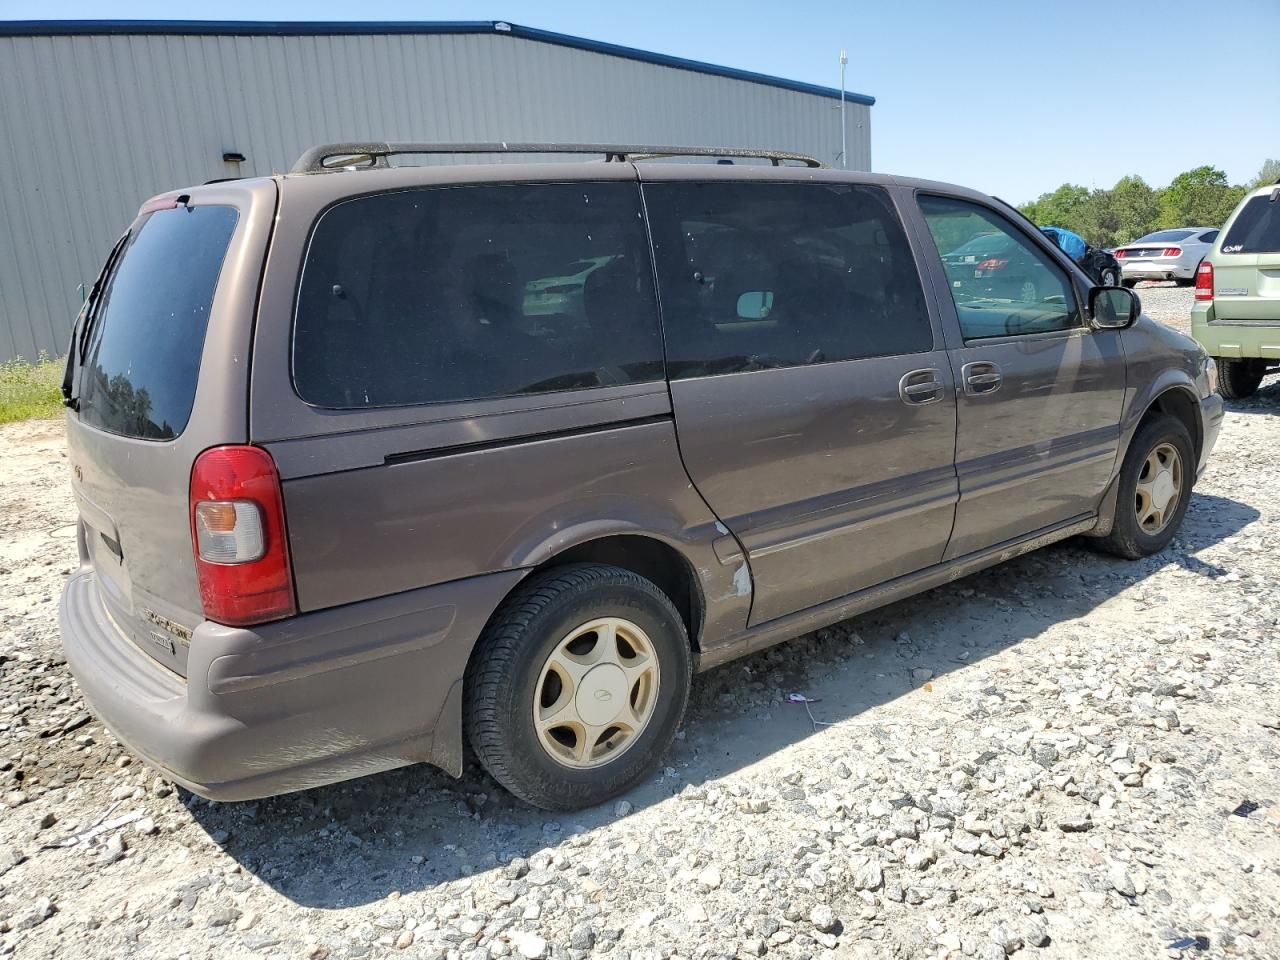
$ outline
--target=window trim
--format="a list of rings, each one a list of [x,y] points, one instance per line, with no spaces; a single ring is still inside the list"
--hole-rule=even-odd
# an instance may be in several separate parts
[[[286,348],[289,393],[310,412],[324,416],[362,416],[419,411],[432,411],[436,416],[406,420],[403,425],[515,413],[593,402],[606,391],[608,396],[631,396],[634,387],[636,396],[645,396],[658,387],[665,391],[668,381],[666,346],[651,238],[639,180],[632,177],[603,177],[599,179],[579,179],[565,177],[546,180],[507,179],[454,181],[396,186],[345,195],[333,199],[317,209],[306,228],[295,271],[287,324]],[[643,241],[643,250],[649,261],[662,375],[654,379],[636,382],[500,395],[349,407],[321,405],[303,397],[298,388],[295,368],[297,324],[305,268],[320,222],[335,208],[352,202],[391,195],[474,188],[535,187],[562,186],[576,187],[623,184],[635,191]],[[368,426],[355,426],[350,429],[372,429]]]
[[[931,266],[936,268],[938,280],[943,284],[938,299],[942,308],[949,306],[961,347],[1067,338],[1071,336],[1089,334],[1093,332],[1082,304],[1077,280],[1081,269],[1073,263],[1068,266],[1061,261],[1069,260],[1064,252],[1054,244],[1050,244],[1047,237],[1024,214],[1011,207],[1018,218],[1012,218],[1003,210],[984,199],[937,190],[915,189],[911,194],[924,236],[923,241],[931,252]],[[1064,274],[1075,305],[1076,324],[1062,329],[987,337],[970,338],[965,336],[958,309],[945,276],[945,267],[921,202],[921,198],[934,198],[967,204],[985,210],[1008,223],[1013,233],[1027,240],[1044,255]],[[1035,229],[1029,231],[1027,225]]]

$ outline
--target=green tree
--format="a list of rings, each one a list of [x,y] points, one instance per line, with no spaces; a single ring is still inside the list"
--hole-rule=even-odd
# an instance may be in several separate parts
[[[1280,183],[1280,159],[1266,159],[1262,165],[1257,175],[1249,186],[1251,190],[1263,186],[1267,186]]]
[[[1109,202],[1114,214],[1114,224],[1109,235],[1101,245],[1111,247],[1123,245],[1154,230],[1159,221],[1161,210],[1158,194],[1140,176],[1128,176],[1121,179],[1109,193]]]
[[[1159,225],[1164,228],[1187,226],[1220,226],[1246,192],[1246,188],[1230,186],[1224,171],[1207,165],[1179,174],[1160,195],[1160,212]]]
[[[1074,212],[1074,222],[1070,228],[1085,238],[1092,246],[1107,247],[1114,245],[1114,238],[1118,231],[1118,221],[1112,199],[1112,191],[1096,190],[1091,192],[1085,200],[1077,206]]]
[[[1042,195],[1034,201],[1020,208],[1023,213],[1039,225],[1056,225],[1078,232],[1077,226],[1081,209],[1089,200],[1090,192],[1086,187],[1070,184],[1064,184],[1056,190]]]
[[[1092,245],[1102,247],[1118,246],[1155,229],[1161,211],[1157,193],[1138,176],[1130,176],[1121,179],[1112,189],[1089,191],[1082,187],[1066,184],[1053,193],[1047,194],[1021,208],[1024,213],[1038,224],[1063,226],[1081,235]]]

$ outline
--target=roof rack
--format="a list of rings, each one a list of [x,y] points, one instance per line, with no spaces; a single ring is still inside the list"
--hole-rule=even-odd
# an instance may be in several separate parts
[[[638,160],[683,157],[745,158],[768,160],[774,167],[790,163],[812,168],[822,167],[820,160],[794,152],[740,148],[655,146],[572,143],[563,144],[494,142],[490,143],[363,142],[340,142],[314,146],[305,151],[291,168],[293,173],[330,172],[354,168],[384,168],[390,166],[388,157],[404,155],[448,154],[600,154],[605,161],[624,162]]]

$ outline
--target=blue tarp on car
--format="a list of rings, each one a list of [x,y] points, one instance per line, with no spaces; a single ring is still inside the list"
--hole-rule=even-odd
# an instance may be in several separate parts
[[[1079,261],[1086,253],[1087,242],[1077,234],[1064,228],[1053,226],[1046,226],[1041,228],[1044,233],[1052,237],[1063,251],[1075,261]]]

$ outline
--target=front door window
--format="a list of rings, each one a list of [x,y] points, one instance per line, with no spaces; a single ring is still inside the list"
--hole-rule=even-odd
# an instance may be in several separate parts
[[[1082,324],[1069,276],[1052,258],[1001,216],[982,206],[954,198],[922,196],[919,202],[941,258],[965,341],[1068,330]]]

